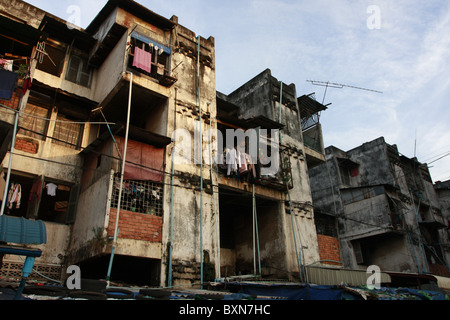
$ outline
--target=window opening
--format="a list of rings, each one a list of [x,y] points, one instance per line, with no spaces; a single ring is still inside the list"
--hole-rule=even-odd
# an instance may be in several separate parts
[[[90,87],[92,70],[88,65],[87,60],[75,55],[71,55],[66,75],[66,80],[86,87]]]
[[[165,75],[169,75],[170,73],[168,69],[168,63],[170,55],[170,49],[166,48],[166,47],[143,36],[133,33],[131,39],[131,44],[129,53],[130,57],[128,64],[129,67],[155,79],[160,80]],[[144,52],[139,56],[139,50]]]
[[[132,180],[123,180],[123,186],[121,202],[121,209],[127,211],[156,215],[157,216],[162,216],[163,212],[163,185],[154,181]],[[120,179],[116,176],[114,185],[111,203],[111,208],[117,208],[119,196]]]
[[[48,128],[49,121],[47,120],[50,116],[50,108],[42,107],[28,103],[25,109],[25,114],[20,125],[21,128],[19,129],[18,133],[27,136],[37,139],[41,140],[45,140],[45,138]]]
[[[38,48],[38,60],[37,69],[53,75],[59,77],[60,77],[62,71],[65,58],[66,49],[48,42],[41,42]]]
[[[79,195],[74,192],[78,189],[67,183],[61,183],[48,178],[16,174],[11,174],[11,181],[7,195],[5,210],[5,214],[10,216],[23,217],[30,219],[37,219],[49,222],[64,224],[70,223],[69,219],[74,213],[70,204],[70,199]]]
[[[58,113],[53,136],[57,140],[52,140],[52,143],[70,148],[77,149],[81,146],[82,134],[84,126],[83,124],[75,123],[76,121],[70,119],[63,115],[59,114]]]

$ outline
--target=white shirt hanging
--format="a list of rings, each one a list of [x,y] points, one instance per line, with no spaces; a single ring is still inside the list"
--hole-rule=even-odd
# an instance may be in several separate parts
[[[56,193],[57,185],[52,183],[48,183],[46,186],[47,190],[47,194],[50,196],[56,196]]]

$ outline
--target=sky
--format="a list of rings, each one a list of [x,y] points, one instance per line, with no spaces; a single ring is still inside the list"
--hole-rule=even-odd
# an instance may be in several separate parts
[[[227,95],[266,69],[270,69],[274,77],[286,84],[295,83],[298,95],[314,93],[318,101],[330,106],[320,115],[325,147],[332,145],[346,151],[383,136],[388,144],[396,145],[400,153],[411,158],[416,156],[419,162],[428,163],[433,182],[450,180],[450,61],[450,1],[446,0],[265,0],[138,0],[137,2],[158,14],[169,19],[174,15],[178,17],[179,23],[204,38],[214,36],[216,49],[216,89]],[[103,0],[26,0],[31,4],[83,28],[87,27],[107,1]],[[310,81],[316,81],[343,84],[342,88],[325,87]]]

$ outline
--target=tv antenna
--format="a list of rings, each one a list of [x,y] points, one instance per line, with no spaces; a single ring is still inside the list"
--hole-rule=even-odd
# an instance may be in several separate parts
[[[345,87],[361,90],[369,91],[382,94],[382,92],[375,90],[349,85],[344,84],[332,83],[328,81],[327,82],[323,81],[307,80],[307,82],[309,82],[313,84],[313,85],[324,86],[326,86],[322,104],[324,104],[326,94],[329,87],[332,88],[337,88],[341,89]]]

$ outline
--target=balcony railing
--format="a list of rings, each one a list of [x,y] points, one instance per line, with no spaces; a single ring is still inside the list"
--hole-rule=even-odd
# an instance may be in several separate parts
[[[139,213],[150,214],[158,216],[163,216],[163,184],[151,181],[124,180],[123,185],[120,209]],[[119,196],[120,182],[119,178],[116,178],[114,183],[111,204],[111,208],[117,208]]]

